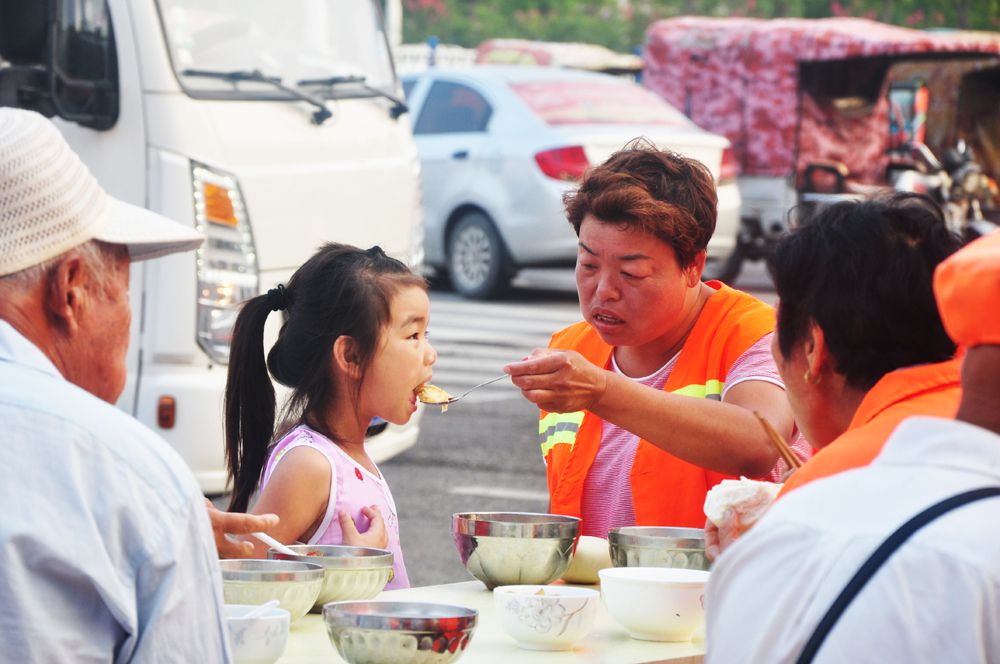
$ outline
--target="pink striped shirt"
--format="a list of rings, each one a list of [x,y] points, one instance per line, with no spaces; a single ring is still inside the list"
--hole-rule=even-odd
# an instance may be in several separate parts
[[[583,491],[581,508],[583,521],[581,534],[606,538],[609,529],[635,525],[635,516],[629,475],[638,447],[639,437],[624,429],[604,420],[600,446],[593,464],[588,472]],[[740,383],[751,380],[769,382],[784,388],[770,350],[772,333],[763,337],[740,356],[728,372],[722,395],[723,400],[731,388]],[[679,353],[653,374],[634,380],[657,390],[663,389],[678,359]],[[808,459],[813,450],[797,431],[791,447],[801,459]],[[768,475],[769,481],[779,481],[786,468],[780,460]],[[612,370],[622,374],[612,355]]]

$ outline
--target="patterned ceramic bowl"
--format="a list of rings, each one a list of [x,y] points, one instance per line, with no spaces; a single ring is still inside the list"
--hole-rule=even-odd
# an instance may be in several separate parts
[[[610,529],[608,539],[612,562],[615,567],[665,567],[707,570],[709,566],[705,553],[705,534],[703,529],[691,528],[634,526]]]
[[[597,613],[599,593],[594,589],[563,586],[516,585],[499,587],[494,590],[494,601],[499,622],[505,631],[523,648],[534,650],[567,650],[588,633],[592,627]]]
[[[446,664],[458,660],[465,651],[472,637],[477,621],[478,611],[465,607],[419,602],[379,601],[331,602],[323,607],[323,618],[331,641],[343,658],[351,664]]]
[[[234,664],[271,664],[281,657],[286,646],[289,633],[290,612],[277,606],[256,617],[244,618],[246,614],[258,608],[255,606],[226,604],[225,610]]]

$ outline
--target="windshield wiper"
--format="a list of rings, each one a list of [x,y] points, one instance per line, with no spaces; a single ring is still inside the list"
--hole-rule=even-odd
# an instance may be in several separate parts
[[[391,101],[393,105],[390,109],[390,115],[394,120],[409,110],[405,102],[394,95],[375,87],[366,84],[366,77],[361,75],[341,75],[314,79],[303,79],[296,82],[298,86],[327,86],[332,88],[344,84],[353,84],[375,96],[379,96]]]
[[[300,100],[308,102],[319,109],[312,113],[311,119],[314,124],[320,125],[333,115],[322,100],[295,88],[283,84],[281,78],[267,76],[258,70],[246,71],[221,71],[186,69],[180,73],[186,76],[212,78],[226,81],[234,84],[238,82],[247,81],[267,84],[285,92]]]

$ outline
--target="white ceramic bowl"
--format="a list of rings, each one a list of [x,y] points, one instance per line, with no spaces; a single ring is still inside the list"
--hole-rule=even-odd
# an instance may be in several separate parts
[[[700,570],[652,567],[623,567],[600,570],[601,594],[611,616],[626,629],[633,638],[654,641],[687,641],[704,623],[704,592],[710,573]]]
[[[277,607],[270,608],[261,616],[249,619],[242,617],[257,607],[251,605],[226,604],[225,612],[234,664],[272,664],[280,658],[287,644],[290,622],[290,614],[288,610]]]
[[[593,589],[566,586],[515,585],[498,587],[493,591],[496,611],[501,627],[523,648],[534,650],[568,650],[592,628],[597,611],[599,593]]]

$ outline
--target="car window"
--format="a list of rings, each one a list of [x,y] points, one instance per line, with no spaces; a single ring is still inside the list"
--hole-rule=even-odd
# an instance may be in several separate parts
[[[414,134],[431,134],[485,131],[492,114],[492,108],[483,96],[468,86],[444,81],[435,81],[428,93],[419,117],[414,128]]]
[[[409,100],[412,91],[416,84],[416,79],[404,79],[402,82],[405,99]]]
[[[673,106],[654,93],[638,85],[587,80],[545,80],[510,84],[511,90],[538,116],[549,125],[580,124],[654,124],[688,128],[693,126],[689,119]]]

